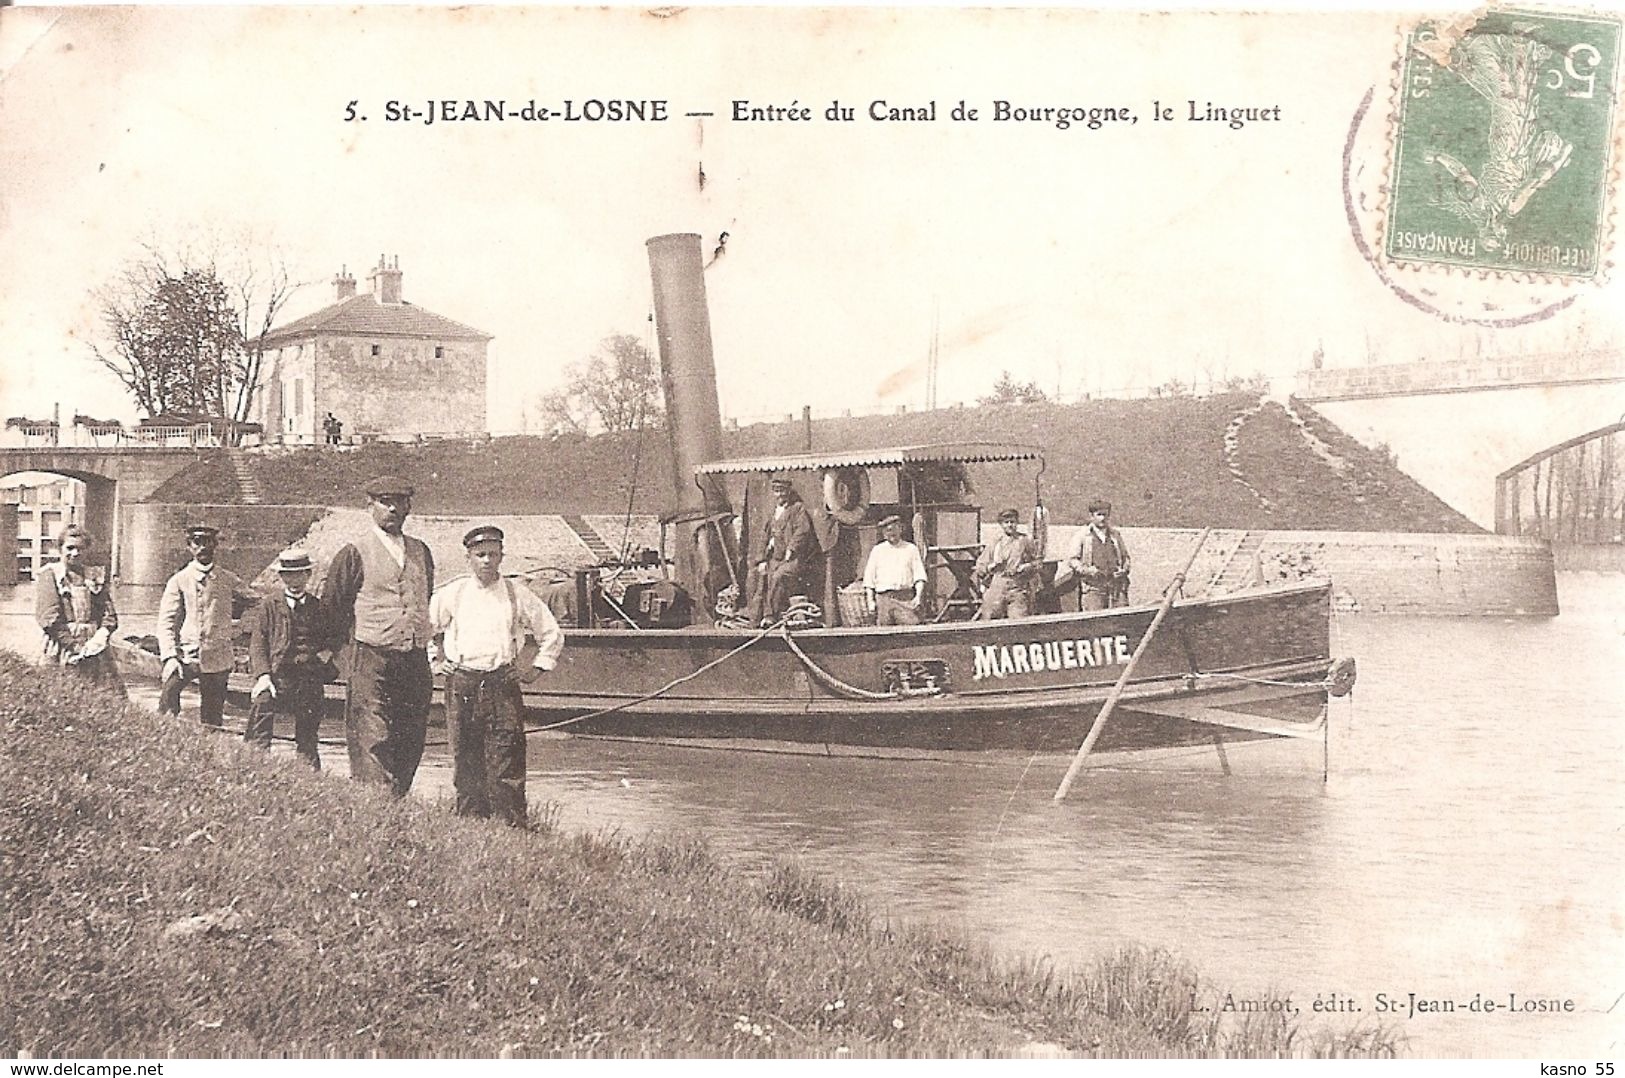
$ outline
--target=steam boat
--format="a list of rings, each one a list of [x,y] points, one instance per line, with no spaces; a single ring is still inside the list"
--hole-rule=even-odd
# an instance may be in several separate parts
[[[979,620],[973,566],[983,519],[969,475],[974,467],[1034,467],[1035,539],[1042,543],[1041,452],[1030,446],[976,443],[858,450],[724,460],[699,236],[681,233],[648,241],[677,509],[663,518],[663,553],[638,571],[586,570],[565,585],[574,622],[558,667],[526,690],[526,706],[540,725],[581,735],[836,754],[931,756],[962,752],[1072,753],[1106,707],[1111,715],[1092,743],[1099,751],[1157,750],[1265,739],[1322,736],[1328,698],[1352,687],[1353,664],[1330,656],[1330,583],[1315,581],[1255,588],[1220,596],[1159,595],[1158,602],[1096,611],[1079,610],[1078,588],[1055,587],[1053,551],[1044,567],[1038,614],[1005,620]],[[771,478],[789,478],[808,499],[823,562],[803,585],[806,617],[729,626],[726,616],[748,591]],[[928,577],[921,625],[877,627],[867,622],[858,582],[881,519],[896,513],[926,560]]]

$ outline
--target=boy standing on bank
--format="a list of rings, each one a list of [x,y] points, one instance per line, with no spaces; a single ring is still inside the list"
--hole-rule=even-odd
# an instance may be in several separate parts
[[[321,769],[318,751],[318,730],[324,702],[323,686],[337,675],[331,663],[334,648],[331,620],[323,600],[307,591],[313,568],[308,552],[292,548],[279,555],[277,567],[284,594],[263,600],[252,633],[249,651],[249,673],[255,680],[251,695],[251,707],[244,740],[269,749],[276,714],[290,715],[294,725],[296,750],[316,771]]]
[[[472,575],[452,582],[434,595],[430,605],[430,621],[434,635],[430,654],[438,650],[444,659],[446,716],[454,766],[457,814],[499,818],[512,826],[525,827],[527,820],[525,789],[526,749],[520,684],[531,682],[555,666],[564,647],[564,634],[546,605],[531,590],[501,576],[504,533],[489,524],[469,530],[463,540]],[[535,640],[535,656],[527,662],[526,636]]]

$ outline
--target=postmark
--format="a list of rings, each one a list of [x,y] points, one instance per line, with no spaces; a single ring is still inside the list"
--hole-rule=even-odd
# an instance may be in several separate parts
[[[1613,18],[1520,10],[1499,10],[1451,21],[1420,22],[1406,34],[1400,61],[1383,248],[1384,258],[1398,266],[1442,266],[1570,280],[1596,279],[1604,267],[1615,182],[1615,133],[1621,23]]]

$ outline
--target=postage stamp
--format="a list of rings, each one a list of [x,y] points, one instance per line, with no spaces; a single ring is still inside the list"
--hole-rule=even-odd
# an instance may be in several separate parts
[[[1406,35],[1399,71],[1399,92],[1384,251],[1393,262],[1443,264],[1491,271],[1581,279],[1597,277],[1605,254],[1615,153],[1616,93],[1621,25],[1617,18],[1516,10],[1499,10],[1463,18],[1421,22]]]

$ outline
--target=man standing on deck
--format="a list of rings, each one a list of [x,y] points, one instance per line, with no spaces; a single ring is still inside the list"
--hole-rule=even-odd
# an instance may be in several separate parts
[[[223,709],[229,676],[234,664],[233,641],[233,617],[237,607],[256,604],[260,597],[231,572],[215,563],[219,531],[212,526],[197,525],[186,528],[187,544],[192,560],[168,579],[159,604],[157,632],[162,669],[158,714],[179,717],[181,691],[186,682],[197,680],[200,692],[200,722],[215,727],[223,726]]]
[[[401,530],[411,509],[412,485],[394,476],[382,476],[366,486],[374,529],[364,538],[341,548],[328,568],[323,594],[334,618],[336,639],[348,641],[343,669],[347,672],[346,727],[352,779],[388,787],[399,797],[409,791],[424,748],[432,682],[426,647],[430,641],[429,604],[434,582],[434,565],[427,544]]]
[[[902,522],[900,516],[893,514],[884,518],[879,524],[884,539],[872,549],[866,563],[863,582],[870,610],[875,614],[877,626],[921,624],[920,606],[927,577],[923,560],[917,547],[902,538]]]
[[[511,826],[524,827],[527,821],[525,789],[526,747],[520,684],[532,682],[557,664],[565,638],[547,605],[528,588],[501,577],[504,534],[498,527],[486,525],[472,529],[462,538],[473,575],[454,581],[433,597],[430,608],[434,650],[444,655],[444,704],[454,767],[457,815],[484,817],[496,816]],[[526,637],[535,640],[535,655],[527,661]]]
[[[759,624],[769,624],[778,619],[788,608],[790,598],[801,584],[802,573],[817,548],[812,519],[789,479],[775,478],[769,483],[777,501],[767,527],[767,541],[762,561],[756,566],[757,590],[753,606],[754,620]]]
[[[1090,523],[1076,534],[1064,565],[1081,580],[1083,588],[1082,609],[1088,611],[1128,605],[1128,588],[1130,557],[1120,531],[1107,523],[1112,508],[1109,501],[1097,497],[1089,502]]]
[[[982,604],[977,617],[983,620],[1024,617],[1031,615],[1033,583],[1041,566],[1041,560],[1033,540],[1019,530],[1019,512],[1013,508],[1002,511],[998,517],[1003,533],[996,542],[984,548],[974,567],[974,575],[984,588]]]

